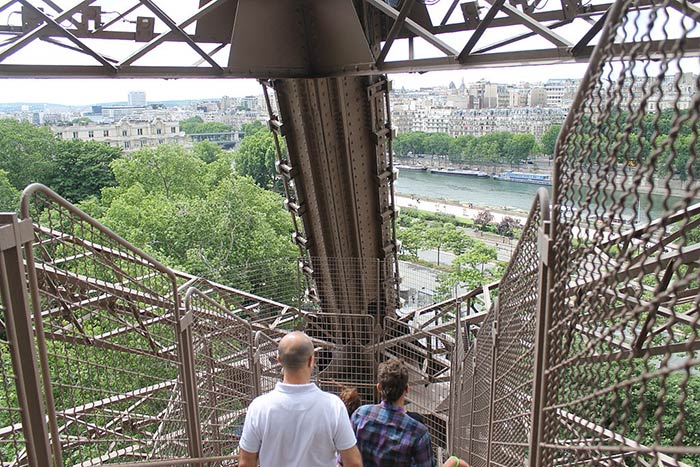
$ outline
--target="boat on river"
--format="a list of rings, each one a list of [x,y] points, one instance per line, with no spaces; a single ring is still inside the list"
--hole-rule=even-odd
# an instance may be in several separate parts
[[[474,170],[447,169],[438,168],[440,169],[429,169],[428,171],[432,173],[436,173],[443,174],[464,176],[475,177],[488,177],[487,173],[482,171]]]
[[[498,180],[533,184],[544,185],[552,185],[552,178],[550,174],[540,174],[525,172],[506,171],[498,175],[494,175],[492,179]]]
[[[393,167],[401,171],[426,171],[428,167],[406,165],[394,164]]]

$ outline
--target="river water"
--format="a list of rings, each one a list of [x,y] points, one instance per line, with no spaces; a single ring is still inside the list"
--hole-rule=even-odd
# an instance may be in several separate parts
[[[426,171],[405,171],[400,171],[396,187],[397,193],[403,195],[413,195],[419,198],[450,201],[495,209],[530,211],[536,193],[541,185],[494,180],[490,178],[470,177],[455,175],[430,173]],[[662,196],[652,195],[652,217],[658,217],[663,213]],[[640,205],[642,211],[646,211],[647,199],[643,196]],[[625,211],[624,217],[631,218],[633,214],[631,209]],[[680,198],[671,197],[672,204]],[[646,221],[642,213],[641,221]],[[551,187],[547,186],[549,190],[551,195]]]

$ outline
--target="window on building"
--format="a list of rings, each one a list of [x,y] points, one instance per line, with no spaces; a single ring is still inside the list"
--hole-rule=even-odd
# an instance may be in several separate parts
[[[90,130],[88,132],[88,137],[90,138],[94,138],[94,131]]]
[[[73,138],[76,139],[78,138],[78,133],[79,132],[75,131],[73,133],[72,131]]]
[[[164,140],[163,139],[159,139],[158,142],[160,144],[164,144]]]
[[[176,133],[176,127],[171,127],[171,133],[174,133],[172,134]]]
[[[126,130],[122,130],[122,136],[128,136],[128,131]]]
[[[126,149],[130,148],[130,143],[129,141],[125,141],[123,144],[124,148]]]
[[[137,130],[137,134],[139,135],[143,135],[143,130],[142,128],[138,128]]]
[[[103,132],[103,136],[105,137],[109,137],[109,130],[104,130]]]
[[[162,131],[159,127],[157,130],[156,128],[156,134],[160,135],[161,133],[162,135]]]

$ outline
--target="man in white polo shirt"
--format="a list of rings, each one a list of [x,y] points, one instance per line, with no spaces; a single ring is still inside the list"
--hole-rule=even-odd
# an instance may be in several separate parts
[[[361,457],[345,406],[339,397],[322,391],[310,381],[313,365],[315,361],[313,343],[307,335],[301,332],[292,332],[281,339],[278,349],[278,359],[283,369],[283,382],[277,384],[274,390],[253,400],[248,409],[239,446],[239,467],[246,467],[263,467],[336,467],[338,452],[342,455],[345,467],[362,467]]]

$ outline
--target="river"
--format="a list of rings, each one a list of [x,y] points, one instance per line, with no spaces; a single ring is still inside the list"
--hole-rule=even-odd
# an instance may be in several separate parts
[[[426,171],[405,171],[400,171],[396,187],[397,193],[403,195],[413,195],[419,198],[442,200],[464,204],[470,203],[476,206],[502,210],[519,210],[528,212],[533,202],[536,193],[540,185],[504,181],[487,178],[470,177],[454,175],[430,173]],[[652,195],[652,217],[659,217],[663,212],[663,197],[656,195]],[[648,203],[646,195],[642,195],[640,207],[644,212]],[[629,209],[622,215],[627,218],[631,218],[633,211]],[[671,197],[672,205],[681,198]],[[646,220],[642,214],[642,221]],[[550,190],[551,195],[551,187],[546,187]]]

